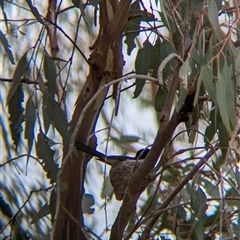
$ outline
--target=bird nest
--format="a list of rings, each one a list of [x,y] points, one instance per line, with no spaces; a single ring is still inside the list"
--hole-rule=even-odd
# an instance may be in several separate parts
[[[136,161],[132,160],[127,160],[113,165],[110,171],[110,179],[112,186],[113,186],[115,195],[117,200],[123,200],[125,192],[126,192],[130,177],[131,177],[136,170],[142,163],[144,161],[140,160]],[[144,179],[142,183],[142,185],[140,189],[139,194],[141,194],[152,180],[154,175],[154,170],[152,170]]]

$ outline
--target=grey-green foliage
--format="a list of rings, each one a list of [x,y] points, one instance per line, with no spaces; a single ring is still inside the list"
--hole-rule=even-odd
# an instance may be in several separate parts
[[[146,75],[151,72],[153,77],[158,78],[158,66],[172,53],[178,54],[183,60],[178,76],[180,80],[175,95],[173,108],[178,112],[186,102],[186,97],[194,84],[196,88],[193,104],[195,111],[190,115],[188,120],[174,136],[169,146],[170,150],[164,156],[168,161],[164,169],[160,169],[159,176],[147,189],[140,198],[137,207],[137,213],[130,217],[127,233],[131,232],[137,222],[142,224],[142,228],[137,228],[135,236],[140,233],[165,200],[193,168],[205,153],[217,146],[221,148],[208,160],[208,166],[200,169],[192,179],[188,181],[160,217],[151,231],[151,236],[165,238],[161,230],[167,230],[180,239],[212,239],[217,235],[220,224],[223,237],[228,234],[229,229],[233,230],[232,236],[239,238],[239,194],[240,176],[236,163],[240,157],[238,152],[229,148],[229,141],[237,126],[237,115],[236,104],[239,97],[240,79],[240,55],[239,46],[235,46],[234,37],[231,33],[230,23],[235,21],[230,13],[225,14],[227,35],[222,30],[219,16],[224,12],[219,0],[210,0],[207,5],[202,5],[207,1],[195,0],[188,26],[183,20],[188,16],[188,4],[192,1],[180,1],[175,15],[174,9],[167,0],[155,0],[156,6],[146,11],[145,1],[133,1],[130,8],[129,20],[122,40],[126,45],[125,56],[131,54],[136,73]],[[71,137],[69,122],[74,108],[69,92],[66,92],[67,112],[64,112],[61,100],[56,95],[57,83],[65,89],[72,89],[77,96],[82,86],[79,79],[83,81],[87,73],[79,70],[85,69],[84,60],[75,50],[77,45],[81,50],[84,44],[87,49],[94,40],[89,38],[93,22],[89,20],[88,10],[94,7],[95,25],[98,18],[100,1],[88,1],[86,5],[81,1],[69,1],[69,8],[59,10],[56,20],[60,52],[58,57],[51,57],[51,48],[49,38],[46,34],[48,24],[44,18],[45,10],[36,2],[27,0],[25,4],[18,0],[15,6],[10,2],[0,1],[0,5],[5,23],[5,29],[0,31],[0,41],[8,64],[6,72],[11,81],[0,98],[3,111],[1,121],[5,159],[0,168],[11,167],[11,173],[19,171],[21,175],[25,166],[29,167],[28,161],[36,161],[43,177],[39,182],[32,182],[29,177],[29,186],[25,185],[20,174],[17,181],[9,174],[5,176],[14,179],[10,187],[6,180],[1,186],[3,195],[0,199],[0,208],[6,224],[22,206],[24,201],[29,200],[22,210],[23,226],[27,219],[33,224],[29,231],[35,236],[38,232],[40,239],[47,239],[51,230],[50,222],[53,218],[56,208],[56,194],[51,184],[55,185],[59,167],[58,161],[62,155],[62,146],[69,144]],[[108,211],[101,198],[114,202],[113,192],[110,184],[109,177],[105,176],[103,184],[95,195],[94,178],[98,184],[103,179],[102,174],[107,174],[100,165],[99,170],[87,168],[87,175],[92,180],[87,182],[88,192],[84,194],[82,206],[86,219],[89,214],[96,214],[102,205]],[[158,115],[163,110],[169,93],[169,83],[176,72],[177,60],[171,59],[162,70],[163,86],[156,86],[156,93],[148,88],[148,105],[153,104]],[[128,125],[134,126],[135,122],[126,120],[105,136],[115,146],[125,148],[121,151],[126,153],[150,133],[129,133]],[[146,90],[146,81],[137,79],[132,102],[138,101]],[[17,9],[26,21],[8,24],[8,17],[11,13],[12,8]],[[29,187],[40,190],[47,186],[52,189],[35,193],[29,196]],[[146,118],[146,124],[151,125],[141,105],[137,110],[142,118]],[[77,39],[75,47],[68,39]],[[75,36],[78,26],[81,30],[79,36]],[[15,62],[14,71],[8,71]],[[91,231],[95,231],[93,219]],[[35,43],[31,34],[37,36]],[[187,28],[190,27],[188,34],[184,35]],[[13,160],[13,156],[20,156],[25,155]],[[16,37],[14,32],[22,33]],[[211,215],[207,210],[212,207]],[[107,122],[106,126],[115,126]],[[24,194],[18,189],[25,189]],[[126,132],[117,131],[123,128]],[[24,226],[21,231],[27,232]],[[121,104],[127,104],[121,99]],[[236,135],[236,142],[240,140]],[[31,85],[27,80],[31,79]],[[28,45],[24,45],[25,40]]]

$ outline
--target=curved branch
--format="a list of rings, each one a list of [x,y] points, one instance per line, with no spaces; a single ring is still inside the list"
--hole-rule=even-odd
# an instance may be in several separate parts
[[[89,108],[100,94],[107,88],[114,84],[132,79],[137,79],[135,78],[142,80],[146,80],[156,83],[154,84],[158,84],[162,85],[162,81],[161,83],[158,79],[145,75],[137,74],[133,74],[135,75],[130,75],[122,77],[118,79],[111,81],[111,82],[104,85],[100,88],[88,102],[83,109],[79,117],[76,125],[72,134],[72,135],[68,152],[64,158],[62,164],[62,169],[63,169],[67,161],[71,155],[73,151],[73,149],[75,145],[75,139],[80,127],[84,117],[86,113]]]
[[[157,71],[159,82],[162,82],[163,84],[163,70],[166,66],[168,62],[175,58],[176,58],[176,59],[181,65],[183,62],[183,61],[181,57],[175,53],[171,53],[168,57],[165,58],[159,66],[158,69],[158,73]]]

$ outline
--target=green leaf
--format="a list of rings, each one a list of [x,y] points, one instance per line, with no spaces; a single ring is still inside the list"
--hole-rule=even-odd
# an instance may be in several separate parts
[[[190,144],[194,144],[194,140],[195,141],[198,129],[199,125],[198,127],[198,122],[197,122],[193,125],[191,125],[191,128],[189,132],[189,137],[188,141]]]
[[[96,6],[98,4],[104,0],[89,0],[88,3],[90,5]]]
[[[57,57],[48,57],[55,61],[56,61],[69,62],[61,58]]]
[[[229,139],[229,135],[225,125],[222,121],[219,121],[217,127],[218,125],[219,133],[219,137],[221,148],[222,155],[223,159],[225,159],[227,152],[228,145]]]
[[[3,46],[5,51],[8,56],[9,59],[12,64],[15,64],[14,59],[14,57],[12,53],[10,45],[9,46],[8,41],[4,34],[3,34],[1,30],[0,31],[0,40]]]
[[[179,71],[179,76],[183,81],[183,87],[187,89],[188,89],[188,78],[190,75],[192,71],[191,68],[189,61],[189,59],[188,57],[181,67]]]
[[[155,102],[154,107],[155,105],[155,110],[159,112],[162,111],[165,105],[168,94],[168,92],[165,86],[160,86],[158,89],[158,90],[156,94]]]
[[[27,147],[28,145],[28,153],[27,164],[28,162],[30,153],[32,149],[34,137],[34,127],[36,119],[35,112],[35,105],[33,101],[32,96],[30,96],[27,101],[25,114],[26,118],[25,136],[25,140],[26,138],[28,142]]]
[[[57,195],[56,194],[55,189],[52,189],[52,191],[50,197],[50,205],[51,219],[52,223],[54,222],[54,218],[56,210]]]
[[[58,171],[58,167],[53,158],[55,153],[55,151],[50,148],[48,144],[48,139],[41,131],[38,135],[36,146],[36,150],[39,157],[40,158],[43,160],[43,167],[45,171],[47,174],[47,178],[49,178],[51,183],[57,182],[56,181],[56,179]]]
[[[103,199],[107,197],[111,198],[111,197],[113,194],[113,188],[110,182],[110,180],[109,176],[108,176],[104,178],[104,180],[101,193],[101,198]]]
[[[240,53],[239,49],[234,46],[232,42],[229,41],[227,45],[227,49],[229,53],[230,59],[231,64],[232,62],[233,74],[234,84],[240,87]]]
[[[88,32],[89,34],[90,32],[90,27],[88,21],[86,17],[85,10],[86,5],[84,4],[83,3],[81,0],[71,0],[74,6],[80,9],[81,14],[82,14],[83,19],[86,25]]]
[[[4,10],[4,3],[5,1],[4,0],[0,0],[0,5],[2,10],[4,22],[5,22],[6,29],[9,30],[8,25],[8,19],[6,14]]]
[[[195,221],[197,221],[194,227],[194,230],[198,240],[204,239],[204,225],[207,220],[206,212],[207,208],[206,200],[206,196],[202,189],[199,186],[197,190],[197,192],[196,190],[194,201],[192,205],[193,211],[194,211],[194,215],[197,220]]]
[[[179,112],[179,111],[185,102],[186,98],[188,94],[188,90],[181,85],[183,84],[180,84],[180,88],[179,92],[180,92],[178,101],[176,105],[176,111]]]
[[[236,177],[237,187],[235,188],[240,189],[240,169],[236,167],[236,171],[235,169],[236,173]]]
[[[218,79],[216,82],[216,90],[217,102],[219,109],[220,114],[223,122],[226,128],[229,133],[231,132],[230,121],[229,123],[228,107],[229,107],[227,103],[228,102],[227,99],[228,97],[226,93],[226,84],[224,79],[223,76],[219,70],[218,72]]]
[[[239,88],[240,86],[240,55],[239,53],[235,61],[235,70],[236,72],[235,71],[236,79],[236,83]]]
[[[82,200],[82,209],[83,213],[92,214],[94,214],[92,213],[96,210],[93,208],[91,208],[95,203],[94,197],[90,194],[84,194]]]
[[[43,114],[44,126],[45,133],[47,133],[49,129],[51,122],[51,120],[48,114],[48,109],[47,107],[49,103],[49,99],[48,101],[49,98],[47,94],[44,94],[43,98],[42,107]]]
[[[46,87],[44,83],[44,81],[42,75],[40,71],[38,71],[38,77],[37,81],[39,85],[39,87],[43,95],[46,93],[47,93]]]
[[[212,1],[209,1],[208,9],[208,13],[210,24],[211,22],[212,29],[215,34],[217,39],[219,40],[217,41],[221,41],[222,40],[222,36],[221,34],[219,22],[218,15],[218,10],[216,2],[214,0],[210,0]]]
[[[49,95],[53,100],[56,90],[56,68],[55,61],[49,57],[47,56],[49,55],[45,54],[44,61],[44,69],[45,77],[47,80],[47,84],[46,84],[48,91]]]
[[[233,227],[233,231],[236,235],[236,239],[240,239],[240,213],[238,210],[238,215],[237,220],[238,218],[238,223],[236,224],[233,223],[232,225]]]
[[[27,64],[27,51],[21,58],[18,63],[14,72],[13,79],[10,89],[8,93],[7,100],[7,104],[9,104],[9,102],[17,90],[21,83],[21,79],[24,74],[26,70]]]
[[[32,5],[32,1],[30,0],[26,0],[29,7],[32,13],[39,22],[44,25],[45,24],[40,15],[37,9],[37,8]]]
[[[221,71],[223,78],[225,82],[226,88],[226,94],[228,109],[228,114],[229,118],[232,128],[231,128],[232,130],[235,129],[237,123],[236,102],[235,91],[236,87],[234,83],[234,81],[232,75],[233,69],[231,64],[229,67],[226,61],[224,61],[224,65],[222,66]]]
[[[4,149],[6,150],[5,154],[7,159],[11,159],[12,158],[11,154],[12,144],[10,141],[10,140],[9,136],[8,138],[9,132],[8,126],[5,125],[5,122],[3,122],[3,118],[0,117],[0,122],[2,138],[1,137],[2,146],[4,143]]]
[[[207,217],[207,220],[205,224],[205,227],[210,227],[210,228],[217,222],[219,222],[219,214],[220,210],[218,206],[215,206],[216,209],[213,213],[213,214]],[[209,240],[212,239],[211,237]]]
[[[11,208],[9,204],[4,200],[3,196],[0,195],[0,209],[2,214],[9,218],[9,219],[13,217],[13,213]]]
[[[172,53],[176,52],[175,51],[172,45],[168,41],[164,39],[160,44],[160,51],[161,59],[159,63],[157,64],[159,64],[167,57]],[[177,62],[173,59],[170,61],[169,61],[165,67],[163,72],[166,77],[172,74],[173,74],[173,70],[175,66],[175,62]]]
[[[132,51],[136,46],[134,39],[139,35],[140,25],[140,20],[139,18],[135,18],[128,21],[125,32],[126,35],[124,43],[125,42],[127,46],[127,53],[130,57],[130,55]],[[136,1],[131,4],[130,11],[131,14],[135,13],[135,11],[140,10],[140,8],[139,1]],[[127,33],[130,32],[134,32],[130,34]]]
[[[62,137],[64,142],[69,143],[71,139],[71,133],[68,129],[68,124],[65,113],[64,112],[61,108],[60,104],[54,100],[51,100],[49,97],[48,99],[47,108],[47,112],[48,116],[54,127],[55,127]]]
[[[152,47],[151,43],[147,40],[146,40],[143,45],[143,48],[138,51],[136,58],[135,65],[136,73],[138,74],[142,74],[147,75],[150,68],[150,63],[151,59],[150,48]],[[145,80],[140,79],[136,79],[136,87],[134,93],[134,98],[138,97],[140,95],[145,84]]]
[[[200,81],[203,81],[204,86],[209,94],[211,99],[213,100],[215,104],[217,104],[216,91],[216,87],[214,83],[213,76],[213,70],[211,65],[204,65],[201,69],[200,75],[199,78]]]
[[[38,83],[41,91],[43,95],[42,108],[44,124],[44,129],[46,134],[48,132],[51,122],[50,118],[49,117],[47,112],[48,98],[48,93],[44,83],[43,80],[41,73],[39,71],[38,79]]]
[[[33,218],[30,223],[33,224],[35,223],[40,219],[48,215],[49,213],[50,215],[50,208],[48,204],[49,203],[45,203],[39,211]]]
[[[79,8],[79,7],[81,0],[71,0],[71,1],[75,7]]]
[[[162,55],[161,51],[162,43],[160,39],[161,38],[157,38],[157,39],[154,45],[150,49],[151,59],[150,64],[150,68],[153,69],[153,77],[158,78],[158,68],[160,64],[162,59]]]
[[[135,67],[137,74],[141,74],[148,75],[149,70],[152,69],[153,71],[153,76],[157,78],[157,73],[158,67],[160,63],[161,57],[160,53],[161,51],[161,44],[159,39],[157,39],[154,46],[147,40],[143,43],[143,48],[138,51],[135,63]],[[138,97],[142,91],[144,84],[145,86],[145,81],[141,79],[136,79],[136,87],[134,93],[134,98]]]
[[[164,24],[169,30],[170,28],[171,30],[169,21],[168,16],[168,8],[165,6],[168,6],[168,4],[166,0],[161,0],[160,2],[161,16],[162,14],[161,19],[163,19]]]
[[[207,147],[208,145],[209,147],[209,142],[211,142],[214,136],[217,131],[217,123],[216,125],[217,119],[216,110],[215,108],[211,110],[210,117],[209,119],[210,123],[208,127],[206,128],[204,141]]]
[[[139,141],[141,139],[137,136],[131,135],[121,135],[120,139],[119,139],[122,144],[133,143],[135,143]]]
[[[17,149],[19,142],[20,136],[21,131],[22,133],[22,124],[24,120],[24,116],[23,114],[24,108],[22,107],[22,103],[24,99],[24,97],[22,89],[20,84],[14,93],[14,94],[11,98],[8,104],[9,119],[11,123],[10,126],[11,133],[13,141],[15,145],[16,150]]]
[[[206,189],[206,192],[210,195],[211,195],[212,198],[220,198],[219,189],[216,185],[216,182],[212,181],[212,179],[204,179],[203,177],[202,181],[204,184],[204,189]]]

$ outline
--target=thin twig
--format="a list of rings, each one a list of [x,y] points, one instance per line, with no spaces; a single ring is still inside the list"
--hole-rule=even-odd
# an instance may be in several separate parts
[[[15,214],[3,228],[1,229],[0,234],[3,233],[3,232],[6,228],[11,222],[15,221],[15,220],[17,216],[20,212],[23,209],[30,199],[32,194],[35,193],[42,191],[46,191],[46,192],[54,187],[50,186],[50,187],[44,188],[42,188],[35,190],[30,191],[30,193],[27,198],[23,204],[17,211]]]
[[[17,157],[13,158],[11,158],[11,159],[7,161],[2,164],[0,164],[0,167],[2,167],[7,164],[13,161],[17,160],[22,157],[29,157],[34,159],[35,160],[42,166],[42,165],[41,161],[37,158],[33,156],[27,154],[23,154]]]

